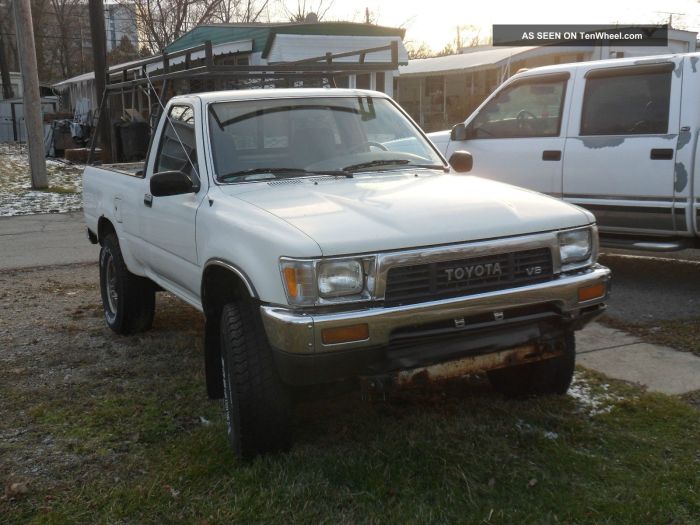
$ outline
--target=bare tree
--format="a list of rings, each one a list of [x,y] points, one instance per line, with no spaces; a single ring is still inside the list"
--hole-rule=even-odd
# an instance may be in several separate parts
[[[79,0],[50,0],[51,7],[55,16],[55,32],[56,38],[53,45],[54,53],[61,71],[61,77],[66,78],[71,77],[81,64],[76,67],[76,57],[80,57],[82,41],[75,39],[80,32],[81,17],[83,13],[82,5]]]
[[[249,23],[256,22],[267,8],[269,0],[135,0],[133,4],[140,27],[144,29],[145,34],[144,45],[151,53],[158,53],[179,37],[198,25],[209,23],[224,22],[224,23],[241,22]]]
[[[426,42],[405,41],[404,43],[407,50],[409,59],[418,59],[429,58],[435,55]]]
[[[288,6],[286,2],[282,4],[283,11],[284,11],[290,22],[302,22],[307,21],[307,17],[314,14],[317,21],[321,21],[328,13],[328,11],[334,6],[334,0],[296,0],[296,5],[291,8]]]
[[[223,0],[136,0],[133,4],[141,27],[145,33],[145,45],[153,53],[161,52],[169,44],[197,25],[210,21]]]
[[[454,46],[458,53],[462,47],[475,47],[481,45],[489,44],[491,41],[491,37],[483,37],[481,33],[481,26],[471,25],[458,25],[456,29],[457,33],[454,42]]]
[[[224,23],[252,23],[259,22],[263,14],[269,8],[270,0],[221,0],[217,9],[213,16],[213,21]]]

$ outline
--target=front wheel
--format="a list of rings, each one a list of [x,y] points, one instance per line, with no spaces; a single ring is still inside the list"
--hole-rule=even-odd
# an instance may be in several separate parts
[[[100,285],[105,319],[109,327],[118,334],[126,335],[145,331],[151,328],[155,310],[155,286],[149,279],[132,274],[127,268],[122,255],[118,240],[115,234],[108,234],[103,240],[99,258],[100,274]]]
[[[496,391],[508,397],[526,397],[542,395],[565,395],[572,381],[575,367],[575,338],[573,332],[567,332],[558,343],[563,351],[561,355],[541,361],[492,370],[487,373],[490,383]]]
[[[224,306],[221,317],[220,328],[224,399],[229,440],[234,453],[240,458],[250,458],[260,454],[288,450],[291,444],[291,426],[292,404],[289,389],[280,379],[256,304],[250,300],[238,300]]]

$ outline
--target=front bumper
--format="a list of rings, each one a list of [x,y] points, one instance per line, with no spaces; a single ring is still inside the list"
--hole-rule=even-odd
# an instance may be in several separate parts
[[[386,361],[386,349],[401,344],[404,349],[408,338],[422,348],[441,337],[462,335],[457,345],[465,350],[449,353],[428,351],[433,362],[445,361],[470,351],[497,351],[542,338],[555,327],[565,325],[567,329],[578,329],[602,312],[609,288],[610,270],[599,264],[588,269],[570,274],[563,274],[550,281],[515,288],[409,305],[327,313],[304,313],[276,306],[261,306],[262,319],[283,378],[289,382],[316,382],[349,376],[379,360]],[[368,324],[368,336],[365,340],[331,344],[324,343],[322,335],[324,330],[355,325]],[[579,302],[579,289],[597,284],[605,285],[605,295],[587,301]],[[406,367],[417,365],[415,358]],[[442,347],[455,349],[452,343]],[[320,372],[307,374],[312,368]],[[514,311],[512,316],[502,314]]]

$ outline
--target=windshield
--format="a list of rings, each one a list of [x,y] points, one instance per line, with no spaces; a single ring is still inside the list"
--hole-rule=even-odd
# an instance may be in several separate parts
[[[209,124],[214,164],[218,180],[226,182],[250,181],[285,176],[294,176],[312,173],[336,173],[351,176],[353,172],[399,169],[409,166],[445,169],[442,159],[403,114],[387,99],[363,96],[236,101],[216,103],[209,106]]]

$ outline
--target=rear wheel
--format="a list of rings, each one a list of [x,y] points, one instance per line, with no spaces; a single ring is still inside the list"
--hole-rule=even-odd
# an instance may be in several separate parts
[[[289,389],[280,379],[256,304],[249,300],[238,300],[224,306],[220,323],[221,351],[225,407],[229,440],[234,453],[241,458],[250,458],[263,453],[288,450],[291,443],[291,424],[292,404]]]
[[[493,370],[488,372],[488,378],[493,388],[500,393],[508,397],[524,397],[542,395],[563,395],[567,392],[573,377],[575,366],[575,338],[573,332],[567,332],[559,343],[563,351],[562,355],[542,361]]]
[[[100,255],[100,285],[105,319],[109,327],[118,334],[126,335],[145,331],[151,328],[155,310],[155,286],[149,279],[132,274],[127,268],[123,259],[117,237],[113,234],[108,234],[103,240]]]

